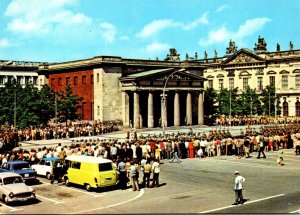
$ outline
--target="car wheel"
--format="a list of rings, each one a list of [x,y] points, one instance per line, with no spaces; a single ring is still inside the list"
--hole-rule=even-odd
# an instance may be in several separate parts
[[[3,202],[7,205],[9,203],[8,198],[6,195],[3,195]]]
[[[47,173],[46,175],[47,179],[49,179],[50,181],[51,177],[51,173]]]
[[[85,187],[87,191],[90,191],[91,190],[91,186],[89,184],[85,184]]]
[[[70,183],[68,178],[66,176],[65,181],[66,186],[69,186]]]

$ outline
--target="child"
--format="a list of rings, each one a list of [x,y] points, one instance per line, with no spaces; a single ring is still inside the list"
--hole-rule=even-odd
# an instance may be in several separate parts
[[[283,163],[283,152],[284,151],[280,150],[278,152],[278,157],[277,162],[279,166],[285,165]]]

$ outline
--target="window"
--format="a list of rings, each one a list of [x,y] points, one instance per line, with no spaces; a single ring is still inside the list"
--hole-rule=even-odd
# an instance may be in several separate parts
[[[59,78],[58,81],[58,85],[61,86],[62,86],[62,78]]]
[[[224,87],[223,79],[219,79],[219,90],[222,90]]]
[[[275,76],[269,76],[269,85],[271,86],[275,86]]]
[[[4,76],[0,76],[0,84],[4,84],[5,77]]]
[[[300,87],[300,75],[296,75],[295,78],[295,86],[298,90]]]
[[[81,163],[76,161],[72,161],[71,164],[71,168],[78,169],[80,169]]]
[[[86,84],[86,76],[84,76],[86,75],[82,76],[82,84]]]
[[[257,89],[258,91],[262,91],[263,89],[263,77],[258,77],[257,80]]]
[[[52,78],[51,81],[51,85],[52,87],[55,83],[55,78]]]
[[[35,85],[39,84],[36,82],[38,81],[38,77],[33,77],[33,84]]]
[[[22,81],[23,77],[17,76],[17,84],[22,84]]]
[[[246,90],[248,86],[248,84],[249,78],[243,78],[243,90]]]
[[[25,77],[25,84],[26,84],[30,83],[30,77]]]
[[[300,117],[300,103],[298,100],[296,103],[296,117]]]
[[[90,78],[91,79],[90,82],[92,85],[94,83],[94,79],[93,81],[94,75],[91,75]]]
[[[103,171],[101,172],[105,171],[109,171],[112,170],[112,163],[102,163],[100,164],[99,165],[99,171]]]
[[[99,82],[100,78],[99,73],[97,73],[97,82]]]
[[[70,77],[66,77],[66,85],[70,84]]]
[[[283,116],[288,116],[289,115],[288,110],[288,103],[289,102],[285,101],[283,103]]]
[[[282,78],[282,89],[288,89],[288,75],[283,75]]]
[[[234,78],[229,78],[229,89],[234,89]]]
[[[74,85],[77,85],[78,83],[78,77],[76,76],[74,76]]]
[[[208,86],[209,88],[213,88],[213,80],[208,80]]]

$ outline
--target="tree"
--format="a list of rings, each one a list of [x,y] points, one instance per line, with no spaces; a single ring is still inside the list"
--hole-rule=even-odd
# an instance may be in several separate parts
[[[277,114],[280,114],[281,107],[279,105],[278,100],[279,102],[279,98],[278,95],[275,99],[275,86],[273,85],[267,85],[263,90],[261,95],[262,111],[264,115],[274,116],[275,114],[275,101],[277,98]]]
[[[57,113],[58,121],[61,122],[66,122],[67,125],[68,120],[74,121],[73,120],[81,119],[81,115],[77,113],[80,108],[79,102],[80,102],[84,101],[82,97],[78,97],[78,96],[79,95],[73,94],[72,89],[70,85],[67,85],[65,91],[59,92],[57,94]]]
[[[231,113],[231,117],[232,116],[236,115],[237,111],[236,106],[238,97],[237,94],[238,89],[236,88],[234,89],[229,90],[227,89],[222,89],[218,95],[219,111],[220,114],[229,116]]]
[[[217,112],[217,108],[216,104],[217,100],[217,95],[216,91],[212,88],[208,88],[205,90],[204,97],[204,110],[205,124],[212,125],[214,122]]]

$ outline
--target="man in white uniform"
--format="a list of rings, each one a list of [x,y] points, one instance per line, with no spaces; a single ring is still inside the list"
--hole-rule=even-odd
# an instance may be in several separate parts
[[[243,204],[245,201],[243,198],[242,189],[243,191],[243,183],[245,182],[245,178],[240,175],[239,171],[235,171],[235,177],[236,175],[235,180],[234,186],[235,196],[235,203],[234,201],[233,205]]]

